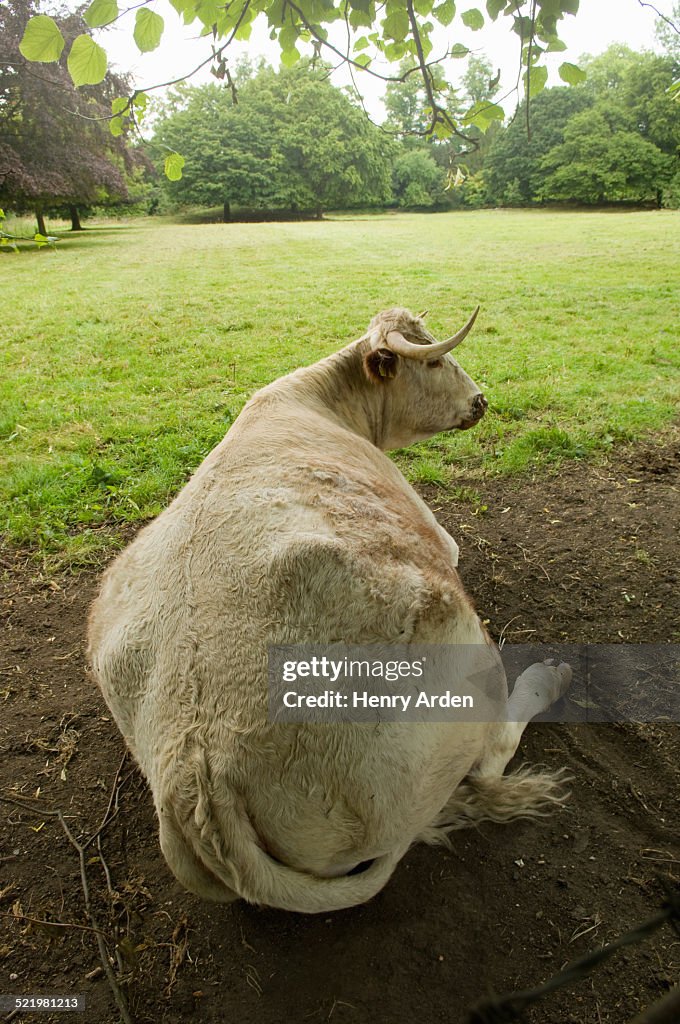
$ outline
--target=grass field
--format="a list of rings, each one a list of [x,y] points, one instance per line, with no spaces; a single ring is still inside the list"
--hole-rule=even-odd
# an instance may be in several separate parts
[[[515,472],[561,458],[578,457],[664,427],[678,414],[680,213],[488,212],[336,218],[320,223],[184,226],[150,220],[124,225],[105,224],[61,242],[56,251],[27,251],[0,259],[0,278],[5,299],[0,386],[0,528],[7,539],[73,564],[88,561],[113,542],[115,524],[154,516],[220,438],[253,391],[278,376],[321,357],[360,335],[373,313],[393,305],[430,310],[428,325],[438,336],[460,326],[478,302],[483,308],[473,334],[459,351],[460,362],[485,390],[491,407],[481,426],[463,435],[443,435],[398,456],[411,479],[454,484],[457,466],[469,472]]]

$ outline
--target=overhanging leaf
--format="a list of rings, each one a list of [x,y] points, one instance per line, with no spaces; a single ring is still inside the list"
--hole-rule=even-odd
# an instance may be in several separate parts
[[[100,27],[114,21],[118,16],[119,12],[117,0],[94,0],[83,14],[86,24],[92,28]]]
[[[406,10],[398,10],[390,13],[383,23],[384,35],[398,42],[404,41],[409,29],[409,18]]]
[[[467,11],[462,14],[462,21],[466,26],[474,31],[478,31],[484,27],[484,16],[476,7]]]
[[[586,72],[570,62],[563,62],[559,68],[559,74],[561,79],[569,85],[576,85],[585,81],[587,77]]]
[[[105,51],[88,35],[82,34],[74,40],[67,62],[69,72],[73,81],[76,86],[99,84],[105,78],[107,69],[107,59]]]
[[[486,6],[487,12],[490,18],[495,21],[499,15],[505,8],[507,4],[507,0],[487,0]]]
[[[182,177],[182,173],[185,162],[185,158],[175,152],[167,155],[164,162],[164,172],[169,181],[179,181]]]
[[[452,22],[455,16],[455,4],[454,0],[444,0],[444,2],[435,7],[432,13],[433,15],[440,24],[447,26]]]
[[[502,121],[505,115],[503,109],[497,104],[490,103],[485,101],[481,101],[473,105],[467,112],[463,118],[463,124],[468,125],[475,125],[481,132],[486,132],[492,123],[497,120]]]
[[[524,79],[525,89],[530,99],[542,91],[545,87],[548,76],[547,68],[543,66],[535,66],[525,72]]]
[[[141,53],[154,51],[160,43],[164,28],[164,18],[147,8],[137,10],[133,37]]]
[[[300,59],[301,54],[294,45],[292,48],[282,51],[281,56],[281,62],[285,67],[290,68],[294,66]]]
[[[27,60],[35,62],[53,62],[59,59],[64,48],[65,41],[61,32],[53,19],[45,15],[37,15],[28,20],[19,48],[20,52]]]

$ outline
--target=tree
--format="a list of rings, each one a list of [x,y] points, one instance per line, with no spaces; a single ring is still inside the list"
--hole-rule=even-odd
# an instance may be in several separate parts
[[[544,177],[543,157],[555,146],[563,141],[563,130],[570,116],[592,106],[592,98],[581,88],[556,87],[547,90],[532,100],[531,119],[531,135],[526,130],[526,102],[520,105],[514,118],[507,128],[498,134],[491,144],[485,163],[485,173],[491,200],[501,205],[527,205],[536,200]]]
[[[386,113],[385,128],[406,140],[411,136],[416,137],[425,135],[429,121],[426,112],[428,101],[422,76],[412,73],[412,59],[402,59],[399,68],[399,80],[387,83],[384,102]]]
[[[586,202],[655,201],[661,206],[673,178],[680,168],[680,106],[669,93],[677,69],[674,59],[648,52],[637,53],[623,45],[615,45],[596,57],[583,58],[588,78],[583,90],[592,103],[590,120],[571,118],[564,128],[564,147],[559,146],[547,155],[544,165],[547,169],[557,160],[565,164],[562,168],[555,166],[550,178],[542,187],[543,197],[568,198],[565,193],[573,182],[573,200]],[[576,166],[584,172],[579,179],[576,173]]]
[[[187,168],[182,179],[167,186],[178,201],[203,205],[223,205],[227,219],[232,204],[263,209],[313,210],[319,218],[326,208],[381,204],[389,200],[392,142],[365,118],[348,96],[329,82],[327,68],[302,65],[277,73],[266,67],[239,82],[239,103],[235,107],[223,89],[213,86],[184,90],[185,103],[157,124],[155,143],[187,153]]]
[[[498,90],[500,71],[495,75],[491,63],[483,56],[469,55],[466,70],[462,77],[462,103],[459,99],[459,109],[477,111],[483,117],[485,109],[495,113],[500,110],[495,103],[494,98]],[[460,138],[451,138],[449,145],[453,151],[449,158],[449,164],[463,165],[466,173],[470,178],[481,171],[484,166],[487,154],[501,126],[497,117],[481,127],[473,122],[465,132],[469,137],[464,152]]]
[[[182,153],[186,160],[183,176],[178,180],[165,183],[168,193],[178,203],[205,207],[218,206],[223,207],[223,220],[230,220],[231,204],[257,208],[272,209],[286,205],[285,186],[279,173],[281,162],[272,148],[270,126],[248,109],[247,98],[235,107],[223,88],[216,85],[209,85],[199,88],[186,87],[176,95],[173,107],[156,125],[152,147],[159,153],[171,149]]]
[[[267,17],[271,37],[279,42],[284,66],[291,67],[301,59],[301,46],[315,61],[323,55],[356,71],[389,81],[419,74],[427,100],[426,133],[442,139],[460,131],[461,123],[448,109],[449,90],[442,68],[442,60],[468,53],[471,47],[458,40],[440,56],[433,56],[433,33],[437,26],[449,26],[458,18],[451,34],[465,38],[484,27],[486,18],[496,21],[502,14],[509,30],[515,34],[525,72],[526,93],[536,94],[546,84],[547,72],[540,62],[547,51],[563,48],[558,36],[562,18],[577,13],[580,0],[486,0],[486,16],[476,7],[457,13],[454,0],[292,0],[170,0],[187,25],[198,27],[206,37],[207,56],[199,67],[210,65],[215,76],[232,83],[227,61],[232,40],[248,38],[255,19]],[[107,27],[135,10],[133,36],[141,52],[151,51],[161,44],[165,20],[154,8],[155,0],[146,0],[120,13],[117,0],[92,0],[83,12],[86,23],[93,28]],[[47,62],[59,59],[67,44],[54,19],[44,15],[29,20],[21,43],[23,56],[32,61]],[[108,63],[104,48],[83,34],[70,45],[68,65],[76,86],[103,80]],[[500,116],[494,104],[485,104],[483,110],[471,109],[462,123],[468,126],[474,124],[483,129]],[[134,122],[137,93],[133,91],[125,104],[115,111],[114,123]],[[408,57],[411,67],[401,75],[380,70],[384,60],[395,64]],[[579,69],[564,61],[560,70],[565,80],[573,80]],[[341,22],[343,31],[336,36],[330,30],[334,22]],[[174,160],[171,173],[182,173]]]
[[[572,116],[564,129],[564,141],[549,152],[542,161],[543,168],[548,173],[539,194],[542,199],[574,202],[590,205],[626,201],[641,202],[659,199],[663,186],[673,177],[672,159],[635,132],[611,131],[604,115],[598,111],[587,110]]]
[[[659,17],[656,22],[655,31],[657,39],[664,48],[666,54],[674,59],[679,66],[680,64],[680,0],[675,0],[670,17]],[[677,71],[680,73],[680,66]]]
[[[680,145],[680,104],[670,95],[669,90],[680,71],[680,67],[674,58],[647,52],[637,53],[625,46],[614,45],[595,58],[585,58],[584,63],[588,73],[588,80],[584,88],[592,97],[594,103],[606,118],[610,128],[636,132],[666,153],[677,155]]]
[[[444,198],[445,172],[434,160],[429,147],[404,151],[396,160],[393,169],[393,188],[395,199],[400,207],[429,207],[442,202]]]
[[[108,75],[99,86],[80,91],[74,87],[64,63],[58,62],[43,70],[29,64],[20,53],[19,44],[27,17],[35,9],[32,0],[10,0],[0,8],[0,35],[2,39],[2,59],[0,63],[0,204],[8,205],[20,212],[31,209],[35,212],[40,234],[46,234],[45,211],[61,208],[68,209],[74,231],[81,228],[78,206],[128,197],[126,172],[132,172],[136,161],[122,139],[111,136],[106,119],[111,110],[112,99],[128,86],[120,76]],[[85,25],[77,15],[67,15],[59,19],[60,29],[67,38],[74,38]]]

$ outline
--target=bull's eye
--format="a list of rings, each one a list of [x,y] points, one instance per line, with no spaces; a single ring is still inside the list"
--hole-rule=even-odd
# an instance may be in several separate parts
[[[426,365],[431,368],[437,368],[442,366],[443,364],[441,359],[436,359],[432,360],[428,360]]]

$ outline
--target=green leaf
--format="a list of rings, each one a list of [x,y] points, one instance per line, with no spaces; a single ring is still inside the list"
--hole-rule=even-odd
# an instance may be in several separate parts
[[[545,87],[548,76],[547,68],[543,66],[535,66],[525,72],[524,79],[525,89],[530,99],[541,92]]]
[[[505,9],[508,0],[487,0],[486,6],[487,12],[490,18],[495,21],[501,12]]]
[[[561,79],[569,85],[576,85],[585,81],[587,77],[586,72],[572,63],[564,62],[559,66],[559,74]]]
[[[462,14],[462,21],[466,26],[474,31],[478,31],[484,27],[484,16],[476,7],[467,11]]]
[[[300,59],[301,55],[297,48],[293,46],[292,48],[282,51],[281,56],[281,62],[285,67],[290,68],[294,66]]]
[[[82,34],[73,41],[67,63],[69,72],[73,81],[76,86],[99,84],[105,78],[107,69],[107,59],[105,51],[88,35]]]
[[[480,101],[473,105],[466,113],[463,118],[463,124],[468,125],[475,125],[482,133],[486,132],[492,123],[497,120],[502,121],[505,115],[502,107],[487,101]]]
[[[388,43],[384,45],[383,52],[387,60],[391,62],[398,62],[408,51],[404,43],[398,42],[394,43]]]
[[[118,17],[119,12],[117,0],[94,0],[82,15],[87,25],[92,28],[100,27],[109,23]]]
[[[383,23],[383,31],[386,36],[398,42],[403,41],[408,33],[409,27],[409,18],[406,10],[397,10],[387,16]]]
[[[147,94],[143,92],[140,92],[132,97],[132,107],[133,107],[137,122],[141,124],[144,118],[148,104],[148,98]]]
[[[540,17],[543,22],[548,18],[552,18],[556,19],[561,17],[562,13],[562,0],[541,0],[540,5]]]
[[[164,20],[161,16],[146,8],[140,8],[137,12],[133,37],[141,53],[154,51],[160,43],[164,28]]]
[[[373,20],[370,14],[364,11],[354,9],[350,11],[349,19],[351,27],[355,29],[362,27],[366,27],[371,28],[373,25]]]
[[[454,20],[456,8],[454,0],[443,0],[445,1],[433,9],[433,15],[440,24],[447,26]]]
[[[355,59],[355,63],[359,65],[364,68],[368,68],[373,60],[366,54],[359,54]]]
[[[579,9],[579,4],[580,0],[561,0],[560,7],[562,13],[567,14],[576,15]]]
[[[194,9],[194,0],[170,0],[171,5],[179,15],[185,15],[185,24],[190,16],[193,21]]]
[[[121,136],[123,133],[123,119],[119,116],[115,116],[110,120],[109,125],[109,129],[112,136],[117,137]]]
[[[118,115],[130,108],[129,107],[129,97],[119,97],[112,100],[111,106],[112,114]]]
[[[195,0],[194,8],[195,13],[203,24],[209,28],[216,23],[222,10],[224,10],[224,4],[220,4],[219,0]]]
[[[164,172],[169,181],[179,181],[182,177],[182,173],[185,162],[185,158],[175,152],[167,155],[164,162]]]
[[[247,41],[250,37],[253,29],[252,23],[248,20],[248,16],[247,16],[235,32],[234,38],[238,41]]]
[[[0,221],[4,220],[6,217],[6,215],[3,209],[0,208]]]
[[[449,53],[449,56],[454,59],[461,59],[467,56],[470,52],[470,49],[459,43],[455,43],[452,47]]]
[[[195,0],[170,0],[170,2],[179,15],[183,16],[184,24],[189,24],[197,19]]]
[[[433,5],[433,0],[413,0],[413,6],[415,11],[421,16],[426,17],[432,11]]]
[[[546,52],[562,52],[567,49],[567,45],[560,39],[556,36],[551,36],[548,41],[548,45],[546,48]]]
[[[38,15],[31,18],[27,24],[19,48],[21,54],[28,60],[34,62],[53,62],[59,59],[64,48],[65,42],[63,35],[52,18],[45,15]]]
[[[354,42],[353,48],[355,52],[359,52],[369,47],[370,43],[369,39],[365,36],[362,36]]]
[[[299,30],[297,26],[288,24],[279,32],[278,40],[282,51],[291,51],[294,49],[299,38]]]

